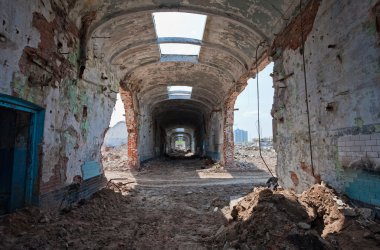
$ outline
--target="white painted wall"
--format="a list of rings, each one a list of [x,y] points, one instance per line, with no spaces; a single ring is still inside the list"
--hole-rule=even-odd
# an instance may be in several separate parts
[[[110,128],[108,130],[105,135],[104,142],[104,146],[109,147],[118,147],[120,146],[128,143],[128,133],[127,129],[126,124],[125,122],[118,122],[117,124]]]

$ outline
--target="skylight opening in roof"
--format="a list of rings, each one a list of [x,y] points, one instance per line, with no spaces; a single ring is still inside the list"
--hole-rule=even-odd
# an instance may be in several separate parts
[[[175,43],[161,43],[163,44],[159,44],[161,53],[163,55],[194,55],[198,56],[200,51],[200,46],[198,45],[189,44]]]
[[[157,12],[152,14],[153,16],[157,38],[168,37],[175,37],[190,38],[195,39],[202,40],[206,22],[207,16],[205,15],[196,14],[180,12]]]
[[[168,88],[167,86],[169,100],[170,99],[191,99],[192,87],[186,86],[169,86]]]

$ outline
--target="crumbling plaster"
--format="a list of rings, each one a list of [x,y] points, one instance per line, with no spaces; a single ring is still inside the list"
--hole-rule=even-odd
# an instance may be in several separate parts
[[[322,180],[343,192],[347,180],[338,151],[337,139],[344,135],[371,134],[379,131],[380,114],[379,69],[379,59],[380,53],[376,31],[376,20],[371,10],[377,1],[353,1],[347,2],[326,0],[321,1],[314,20],[308,20],[308,16],[303,17],[306,30],[311,21],[312,27],[305,40],[305,56],[311,131],[311,138],[314,166],[314,177],[311,164],[307,120],[302,56],[300,52],[301,45],[293,46],[301,39],[300,18],[293,24],[299,28],[292,33],[293,37],[287,37],[290,45],[274,47],[274,71],[275,97],[273,106],[275,147],[278,154],[278,161],[277,174],[280,178],[282,185],[301,191],[314,183]]]
[[[300,19],[296,17],[299,1],[200,1],[196,0],[166,1],[147,0],[135,1],[108,0],[77,1],[44,0],[40,1],[4,1],[0,3],[1,15],[0,59],[2,64],[0,91],[35,103],[46,109],[44,140],[41,146],[40,193],[46,193],[71,183],[74,176],[81,175],[81,166],[88,161],[100,162],[100,148],[116,99],[116,93],[120,91],[126,110],[126,122],[129,135],[128,140],[129,165],[138,169],[140,162],[163,154],[165,139],[163,134],[167,128],[186,127],[193,129],[195,145],[200,151],[220,160],[225,167],[233,166],[233,108],[236,98],[256,71],[256,47],[258,52],[259,70],[267,63],[267,55],[275,61],[274,72],[275,101],[273,106],[275,146],[278,153],[277,173],[282,185],[301,191],[315,182],[324,181],[342,191],[347,181],[346,170],[341,158],[338,143],[340,137],[369,135],[378,133],[380,129],[379,98],[379,61],[378,1],[349,1],[318,0],[302,1],[306,8],[303,16],[307,81],[314,166],[311,167],[304,87],[303,62],[300,52],[302,46]],[[198,60],[177,61],[161,60],[151,14],[156,11],[182,11],[208,15],[203,41],[181,40],[176,41],[203,45]],[[182,85],[194,87],[190,100],[168,100],[167,85]],[[175,38],[164,38],[169,42]]]
[[[2,25],[1,36],[5,37],[5,42],[1,42],[1,49],[0,58],[2,66],[1,75],[1,92],[27,100],[45,108],[44,138],[43,143],[40,147],[40,193],[48,192],[71,183],[75,175],[81,175],[81,165],[88,161],[95,161],[100,162],[100,147],[103,141],[104,132],[108,125],[116,97],[117,87],[117,82],[110,70],[104,63],[94,60],[88,61],[87,67],[81,80],[78,76],[78,62],[80,39],[78,35],[80,29],[65,16],[65,6],[53,1],[31,1],[25,2],[11,1],[2,1],[0,4]],[[101,72],[108,74],[108,79],[102,79]]]
[[[186,1],[179,1],[175,3],[168,1],[141,1],[137,2],[105,1],[94,1],[90,4],[84,3],[77,5],[81,8],[97,12],[95,20],[89,28],[91,35],[87,37],[89,50],[94,52],[95,57],[101,57],[116,68],[126,87],[136,95],[138,101],[139,133],[138,143],[139,159],[144,160],[151,158],[156,155],[158,145],[154,145],[156,130],[153,125],[157,122],[159,127],[175,123],[179,126],[188,121],[198,129],[198,135],[206,135],[209,131],[204,131],[206,120],[210,115],[211,110],[228,108],[223,106],[231,91],[242,90],[234,85],[245,86],[248,78],[254,74],[254,52],[257,45],[264,40],[269,44],[275,33],[281,31],[286,16],[290,17],[296,7],[295,2],[287,1],[281,2],[269,1],[261,2],[247,1],[241,4],[229,2],[216,4],[212,2]],[[205,14],[208,18],[203,39],[199,41],[189,39],[167,38],[157,39],[152,22],[152,13],[158,11],[173,11],[173,7],[177,11]],[[160,57],[158,46],[159,41],[182,42],[201,45],[202,49],[197,61],[174,62],[167,58],[163,61]],[[182,85],[194,87],[190,103],[169,101],[172,106],[176,107],[177,111],[161,108],[159,112],[150,112],[167,102],[167,85]],[[233,137],[229,136],[225,141],[230,146],[222,148],[217,154],[228,154],[228,165],[233,165]],[[232,130],[232,124],[228,123],[233,115],[233,108],[229,107],[228,118],[223,126],[223,131]],[[266,48],[259,47],[259,58],[265,53]],[[193,110],[199,110],[200,118],[193,114]],[[206,142],[206,138],[201,138],[202,146]],[[187,117],[194,117],[193,121]],[[218,158],[225,159],[219,155]],[[197,124],[192,124],[195,120]]]

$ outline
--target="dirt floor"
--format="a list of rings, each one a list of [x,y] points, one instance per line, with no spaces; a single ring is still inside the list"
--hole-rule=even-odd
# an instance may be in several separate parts
[[[110,181],[108,187],[98,192],[89,200],[59,212],[40,211],[35,208],[28,208],[9,215],[0,217],[0,249],[195,249],[380,249],[380,228],[371,209],[353,208],[348,205],[349,201],[336,196],[331,189],[318,184],[299,196],[288,190],[271,191],[263,186],[270,175],[266,172],[257,168],[235,168],[231,170],[224,170],[217,164],[210,164],[208,160],[194,158],[186,159],[170,159],[166,158],[146,163],[141,171],[131,171],[124,167],[116,171],[104,171]]]
[[[255,170],[261,170],[267,172],[269,171],[260,156],[258,147],[253,145],[235,145],[235,159],[236,167],[240,169]],[[112,148],[102,147],[103,165],[105,170],[110,171],[123,171],[128,169],[127,164],[127,151],[128,149],[127,144],[116,148]],[[277,155],[273,148],[262,148],[262,155],[265,162],[273,174],[275,174],[275,170],[277,159]]]
[[[187,160],[160,160],[148,163],[141,172],[133,172],[129,171],[119,172],[113,171],[105,173],[108,178],[128,178],[124,180],[117,180],[107,188],[95,194],[92,199],[63,213],[44,213],[34,209],[27,209],[1,218],[0,229],[0,249],[54,249],[58,248],[91,249],[111,248],[116,249],[206,249],[213,245],[212,238],[221,226],[232,220],[229,204],[231,199],[244,196],[251,191],[254,184],[261,185],[267,180],[268,174],[259,170],[249,172],[245,171],[238,171],[230,172],[216,169],[206,164],[206,160],[194,159]]]

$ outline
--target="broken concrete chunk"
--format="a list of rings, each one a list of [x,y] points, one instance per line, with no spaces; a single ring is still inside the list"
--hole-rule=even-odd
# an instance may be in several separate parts
[[[340,209],[343,213],[345,216],[353,217],[357,216],[357,212],[352,208],[344,208]]]
[[[296,225],[300,228],[301,228],[305,230],[309,230],[311,227],[312,226],[308,224],[303,222],[300,222]]]
[[[373,210],[369,208],[358,208],[357,210],[358,212],[364,219],[373,220],[375,215],[373,212]]]

